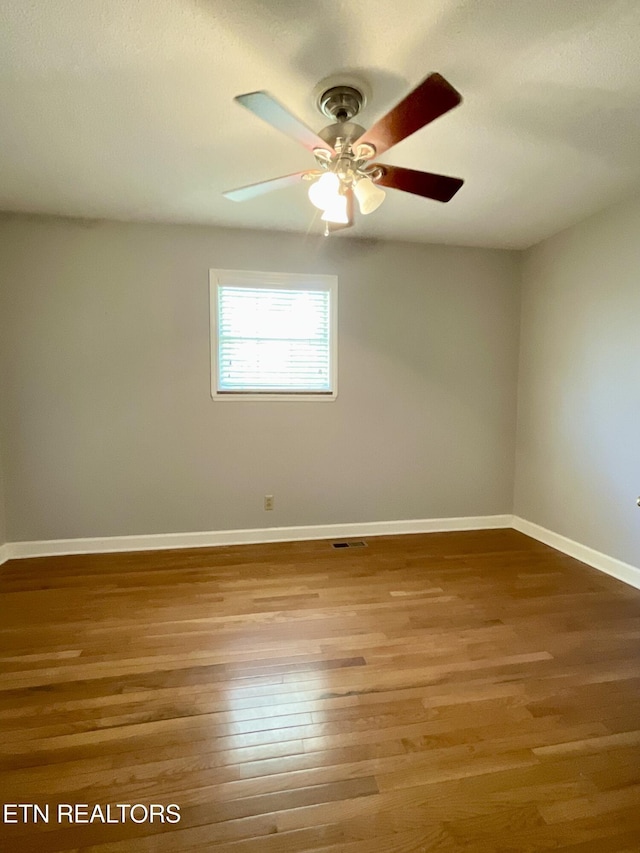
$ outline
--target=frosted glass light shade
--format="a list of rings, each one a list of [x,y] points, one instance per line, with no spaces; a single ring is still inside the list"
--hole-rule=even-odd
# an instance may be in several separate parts
[[[336,203],[336,197],[339,197],[340,182],[338,176],[332,172],[327,172],[311,185],[308,191],[308,195],[310,200],[314,206],[321,210],[326,210]]]
[[[386,195],[385,191],[381,188],[373,183],[370,178],[364,177],[357,182],[354,188],[354,192],[359,204],[360,211],[364,215],[371,213],[377,209],[382,203]]]
[[[347,210],[347,196],[337,195],[332,202],[330,206],[326,209],[321,218],[324,221],[339,224],[348,224],[349,220]]]

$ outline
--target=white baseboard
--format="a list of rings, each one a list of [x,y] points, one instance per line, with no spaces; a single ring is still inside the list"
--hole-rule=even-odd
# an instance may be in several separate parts
[[[495,515],[491,516],[407,520],[321,525],[281,527],[254,529],[146,535],[12,542],[2,547],[9,553],[5,559],[63,555],[204,547],[306,540],[470,530],[508,528],[512,526],[512,515]]]
[[[640,567],[636,567],[611,557],[538,525],[514,515],[511,525],[517,530],[531,537],[591,566],[628,584],[635,588],[640,589]]]
[[[13,542],[0,546],[0,565],[11,559],[21,559],[35,557],[206,547],[322,539],[333,539],[405,534],[507,528],[513,528],[640,590],[640,569],[604,554],[519,517],[510,515],[405,520],[266,528],[200,532]]]

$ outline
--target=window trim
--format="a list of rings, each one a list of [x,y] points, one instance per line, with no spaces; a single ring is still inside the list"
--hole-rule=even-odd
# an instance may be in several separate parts
[[[209,269],[211,397],[216,401],[252,401],[289,402],[298,401],[331,402],[336,399],[338,391],[337,350],[338,331],[337,318],[338,284],[337,276],[311,273],[266,272],[245,270]],[[329,347],[331,392],[294,391],[218,391],[218,331],[219,327],[218,306],[218,291],[221,286],[292,290],[325,290],[329,292]]]

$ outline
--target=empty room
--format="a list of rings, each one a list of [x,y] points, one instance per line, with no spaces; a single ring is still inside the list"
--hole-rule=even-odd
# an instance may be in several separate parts
[[[452,0],[381,2],[214,0],[3,0],[0,20],[0,849],[20,853],[426,853],[537,853],[638,853],[640,845],[640,5],[636,0]]]

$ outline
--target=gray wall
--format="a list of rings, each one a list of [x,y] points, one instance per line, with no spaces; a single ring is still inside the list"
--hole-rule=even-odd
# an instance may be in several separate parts
[[[640,199],[611,208],[529,250],[524,257],[523,276],[515,514],[630,564],[640,566],[640,509],[634,505],[640,490]]]
[[[9,216],[0,222],[3,286],[1,301],[5,409],[3,419],[8,534],[11,541],[510,513],[513,493],[519,301],[517,254],[506,252],[180,226],[91,223]],[[209,363],[208,276],[209,267],[335,273],[339,276],[339,396],[334,403],[214,402],[210,396]],[[261,504],[265,493],[275,494],[275,511],[266,513]]]
[[[4,484],[2,451],[0,446],[0,547],[8,540],[6,525],[6,516],[5,505]]]

